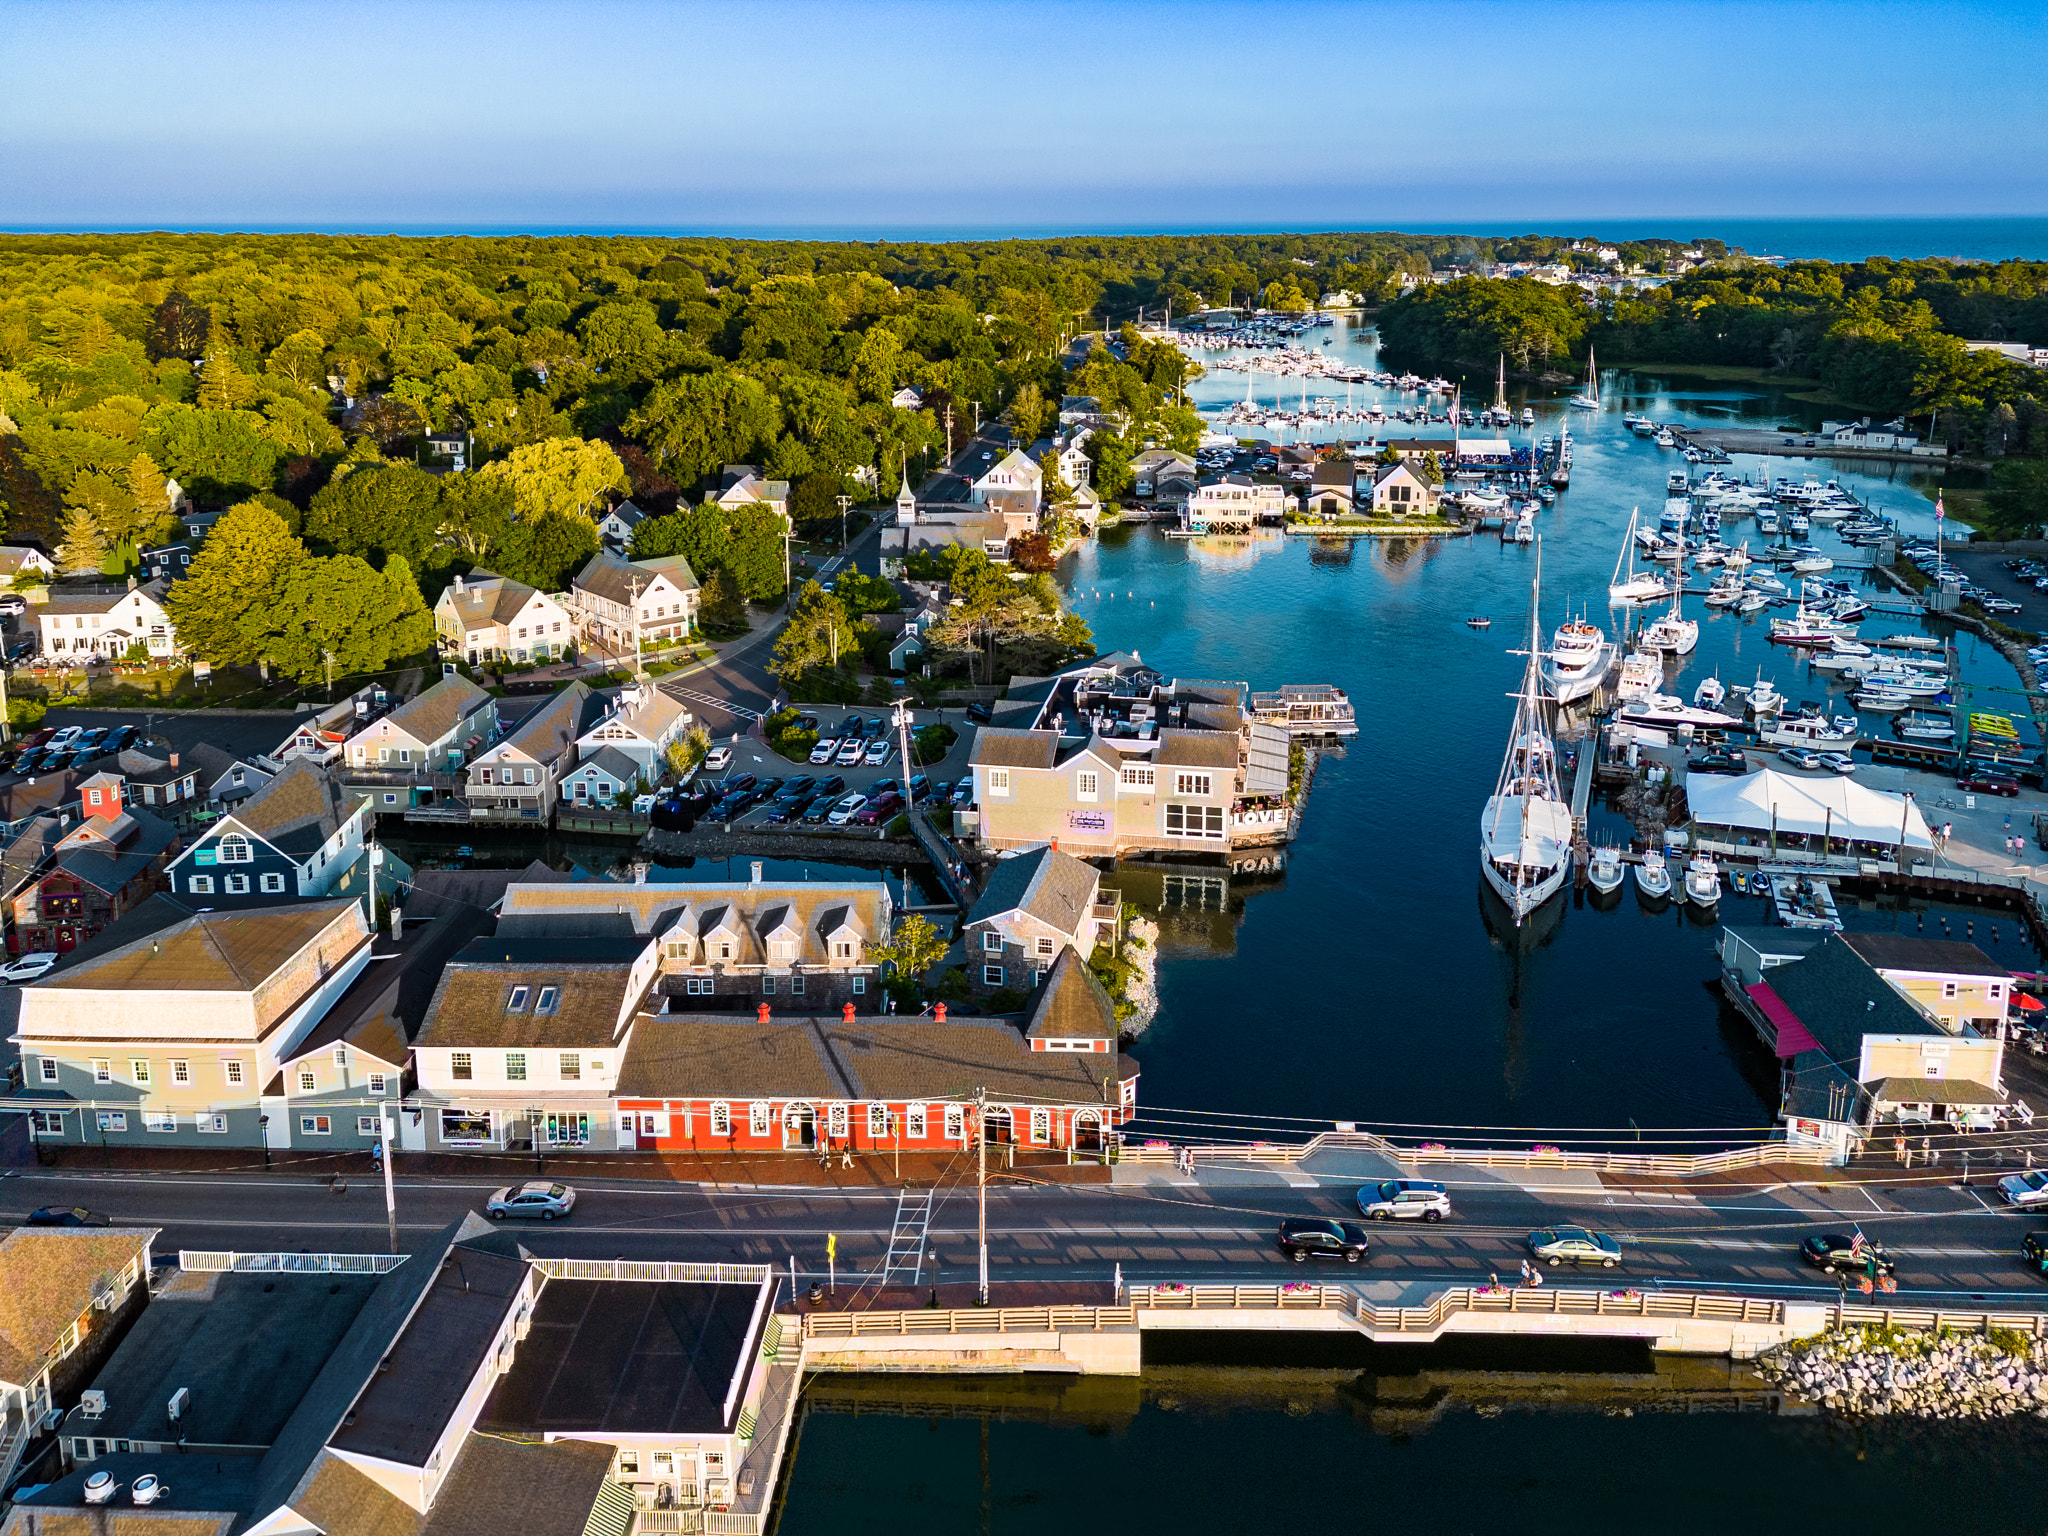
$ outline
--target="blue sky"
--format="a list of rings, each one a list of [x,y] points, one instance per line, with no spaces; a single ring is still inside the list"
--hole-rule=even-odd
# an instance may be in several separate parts
[[[1996,4],[1479,3],[879,4],[263,0],[0,0],[0,224],[15,227],[792,227],[914,231],[926,227],[1343,227],[1658,216],[1872,217],[2048,214],[2048,120],[2038,65],[2048,54],[2048,6],[2025,0]]]

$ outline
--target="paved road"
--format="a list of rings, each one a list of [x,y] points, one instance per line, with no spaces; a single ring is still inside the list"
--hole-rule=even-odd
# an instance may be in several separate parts
[[[1391,1296],[1515,1274],[1531,1227],[1576,1220],[1620,1236],[1626,1257],[1617,1278],[1638,1285],[1698,1285],[1775,1295],[1833,1295],[1834,1285],[1800,1265],[1793,1251],[1800,1236],[1855,1225],[1886,1244],[1899,1263],[1900,1304],[2042,1306],[2048,1287],[2019,1268],[2016,1247],[2034,1221],[1986,1205],[1976,1192],[1945,1186],[1819,1186],[1766,1194],[1634,1195],[1600,1189],[1545,1191],[1498,1185],[1455,1189],[1456,1215],[1443,1225],[1374,1227],[1375,1251],[1366,1266],[1325,1266],[1324,1275]],[[997,1280],[1104,1280],[1120,1264],[1127,1279],[1265,1282],[1302,1273],[1273,1252],[1273,1226],[1282,1216],[1347,1214],[1356,1181],[1329,1179],[1312,1188],[1139,1185],[991,1189],[989,1204],[992,1273]],[[842,1276],[878,1264],[896,1204],[891,1193],[871,1191],[724,1192],[662,1182],[579,1180],[580,1202],[572,1220],[551,1230],[551,1240],[590,1256],[654,1256],[822,1267],[827,1232],[837,1233]],[[45,1203],[75,1203],[163,1229],[162,1247],[375,1252],[386,1246],[381,1190],[364,1181],[337,1197],[315,1182],[284,1174],[148,1175],[28,1171],[0,1182],[0,1220]],[[942,1192],[931,1231],[929,1280],[968,1280],[975,1270],[973,1174],[970,1164]],[[399,1178],[400,1246],[410,1247],[482,1201],[492,1185],[480,1180]],[[507,1179],[529,1172],[508,1158]]]

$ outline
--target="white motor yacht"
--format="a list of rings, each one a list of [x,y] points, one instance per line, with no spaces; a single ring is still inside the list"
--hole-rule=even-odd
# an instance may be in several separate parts
[[[1786,696],[1777,690],[1770,680],[1763,679],[1760,674],[1757,681],[1746,690],[1749,710],[1754,715],[1760,716],[1776,714],[1782,711],[1787,701]]]
[[[1697,853],[1687,864],[1684,880],[1685,895],[1688,900],[1703,908],[1710,908],[1716,905],[1721,893],[1721,875],[1717,864],[1709,854]]]
[[[1790,567],[1793,572],[1800,574],[1815,574],[1833,569],[1834,563],[1829,556],[1818,554],[1807,554],[1795,559]]]
[[[1802,716],[1790,719],[1781,718],[1768,728],[1760,730],[1759,739],[1763,744],[1774,747],[1797,746],[1823,751],[1830,751],[1853,746],[1860,736],[1858,724],[1853,716],[1819,719]]]
[[[1617,848],[1610,845],[1603,845],[1594,850],[1588,864],[1587,879],[1595,890],[1603,894],[1609,894],[1619,889],[1625,878],[1625,868]]]
[[[1663,682],[1663,662],[1660,654],[1635,650],[1624,659],[1616,689],[1619,699],[1626,700],[1644,697],[1659,690]]]
[[[1668,898],[1672,889],[1671,876],[1663,853],[1655,848],[1644,851],[1636,872],[1638,891],[1646,898],[1653,900]]]
[[[1745,578],[1746,585],[1771,597],[1784,597],[1789,596],[1790,589],[1784,581],[1768,571],[1750,572]]]
[[[1551,648],[1542,661],[1542,679],[1551,696],[1560,703],[1569,703],[1585,697],[1596,690],[1606,679],[1614,664],[1618,648],[1606,639],[1603,629],[1583,619],[1563,624],[1555,631]]]
[[[1512,911],[1517,925],[1562,889],[1570,867],[1573,825],[1570,806],[1561,788],[1540,679],[1537,616],[1539,606],[1541,553],[1538,543],[1537,574],[1533,580],[1529,653],[1497,789],[1487,801],[1480,820],[1482,876]]]
[[[1894,734],[1904,740],[1945,744],[1954,742],[1956,732],[1953,721],[1948,716],[1916,711],[1903,716],[1892,725]]]

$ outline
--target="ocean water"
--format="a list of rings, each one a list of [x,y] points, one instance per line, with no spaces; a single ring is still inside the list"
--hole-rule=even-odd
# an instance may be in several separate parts
[[[2048,218],[1763,219],[1710,215],[1686,219],[1605,217],[1512,224],[1411,222],[1394,225],[1240,225],[1220,232],[1249,234],[1391,228],[1421,233],[1504,237],[1532,233],[1619,240],[1718,238],[1756,254],[1852,262],[1873,255],[1901,258],[1955,256],[1991,261],[2006,259],[2048,260]],[[1219,232],[1212,225],[1152,225],[1120,227],[1044,224],[984,225],[963,223],[862,225],[812,223],[675,225],[371,222],[352,220],[328,223],[149,224],[173,232],[319,233],[365,235],[594,236],[871,242],[978,241],[1124,235],[1193,235]],[[0,233],[92,233],[136,227],[103,225],[57,228],[0,223]]]

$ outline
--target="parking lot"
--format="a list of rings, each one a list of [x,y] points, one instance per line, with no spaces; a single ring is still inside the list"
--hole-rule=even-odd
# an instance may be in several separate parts
[[[842,779],[845,785],[831,796],[832,801],[870,793],[876,785],[888,782],[899,789],[906,778],[896,746],[896,733],[889,731],[889,754],[883,762],[854,765],[791,763],[752,736],[721,739],[716,745],[731,752],[731,761],[716,772],[701,771],[691,783],[696,787],[750,773],[760,782],[807,777],[819,781]],[[951,786],[967,776],[975,727],[962,710],[916,710],[911,729],[942,722],[952,726],[959,735],[942,761],[915,769],[934,784]],[[818,716],[821,739],[842,737],[846,720],[858,715],[868,726],[864,739],[874,740],[877,711],[869,707],[797,706],[801,712]],[[776,797],[774,793],[753,800],[731,818],[731,826],[757,828],[769,825]],[[698,819],[722,821],[709,805],[697,813]],[[807,820],[798,824],[816,827],[824,822]]]
[[[1989,551],[1975,552],[1963,547],[1947,547],[1943,553],[1944,563],[1960,572],[1965,578],[1993,594],[2020,604],[2020,612],[1993,615],[2003,622],[2035,634],[2048,632],[2048,592],[2036,591],[2031,578],[2009,571],[2005,563],[2018,557]]]

